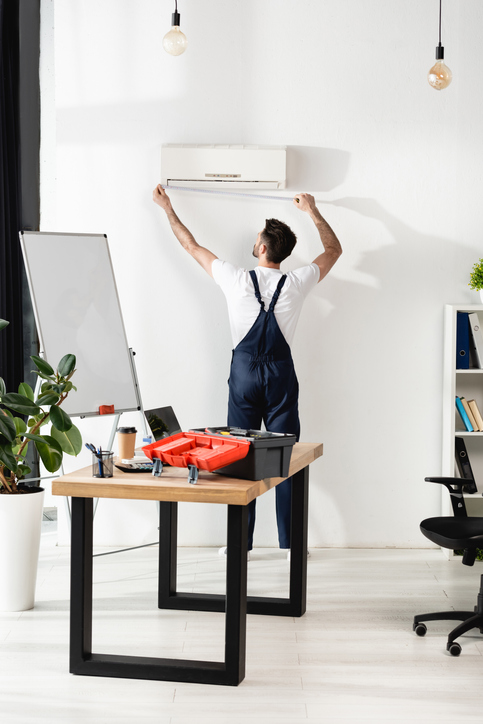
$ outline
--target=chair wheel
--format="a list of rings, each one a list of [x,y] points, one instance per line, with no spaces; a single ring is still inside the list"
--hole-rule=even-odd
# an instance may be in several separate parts
[[[413,624],[413,630],[418,636],[423,637],[427,632],[427,628],[425,624],[421,622]]]
[[[447,650],[451,655],[456,657],[460,655],[461,651],[461,647],[457,642],[453,641],[454,642],[448,642],[447,647],[446,645]]]

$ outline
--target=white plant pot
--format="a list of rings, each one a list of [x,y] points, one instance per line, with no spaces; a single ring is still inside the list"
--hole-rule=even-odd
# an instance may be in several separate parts
[[[480,289],[479,292],[481,302],[483,305],[483,289]]]
[[[43,510],[44,492],[43,488],[37,488],[36,492],[23,494],[0,494],[0,611],[23,611],[33,608],[34,604]]]

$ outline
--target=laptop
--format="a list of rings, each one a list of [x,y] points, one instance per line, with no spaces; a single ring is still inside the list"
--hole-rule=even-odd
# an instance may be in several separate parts
[[[155,442],[165,437],[170,436],[182,431],[173,409],[171,406],[166,406],[145,411],[145,416]]]
[[[168,406],[144,411],[146,420],[154,441],[157,441],[163,438],[177,433],[182,431],[172,407]],[[115,464],[117,468],[125,472],[151,472],[153,468],[153,463],[140,451],[135,456],[132,461],[122,461]]]

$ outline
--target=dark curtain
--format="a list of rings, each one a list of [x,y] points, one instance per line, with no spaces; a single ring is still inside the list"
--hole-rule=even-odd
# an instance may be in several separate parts
[[[9,321],[9,326],[0,333],[0,376],[4,378],[8,391],[16,391],[23,378],[23,322],[22,299],[22,277],[23,263],[18,233],[21,227],[20,143],[19,108],[19,0],[0,0],[0,317]]]

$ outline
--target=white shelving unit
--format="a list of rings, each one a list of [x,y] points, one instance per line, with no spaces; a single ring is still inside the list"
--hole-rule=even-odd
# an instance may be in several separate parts
[[[467,399],[476,399],[479,409],[483,411],[483,369],[475,368],[464,370],[456,369],[456,330],[457,312],[477,313],[483,323],[483,305],[469,305],[446,305],[444,319],[444,363],[443,386],[443,429],[442,452],[442,475],[451,477],[459,475],[455,460],[455,438],[460,436],[464,439],[478,492],[474,494],[464,494],[466,507],[469,515],[483,516],[483,432],[467,432],[455,406],[455,396],[462,396]],[[443,515],[451,515],[452,511],[447,489],[442,490],[442,505]],[[451,551],[444,551],[451,556]]]

